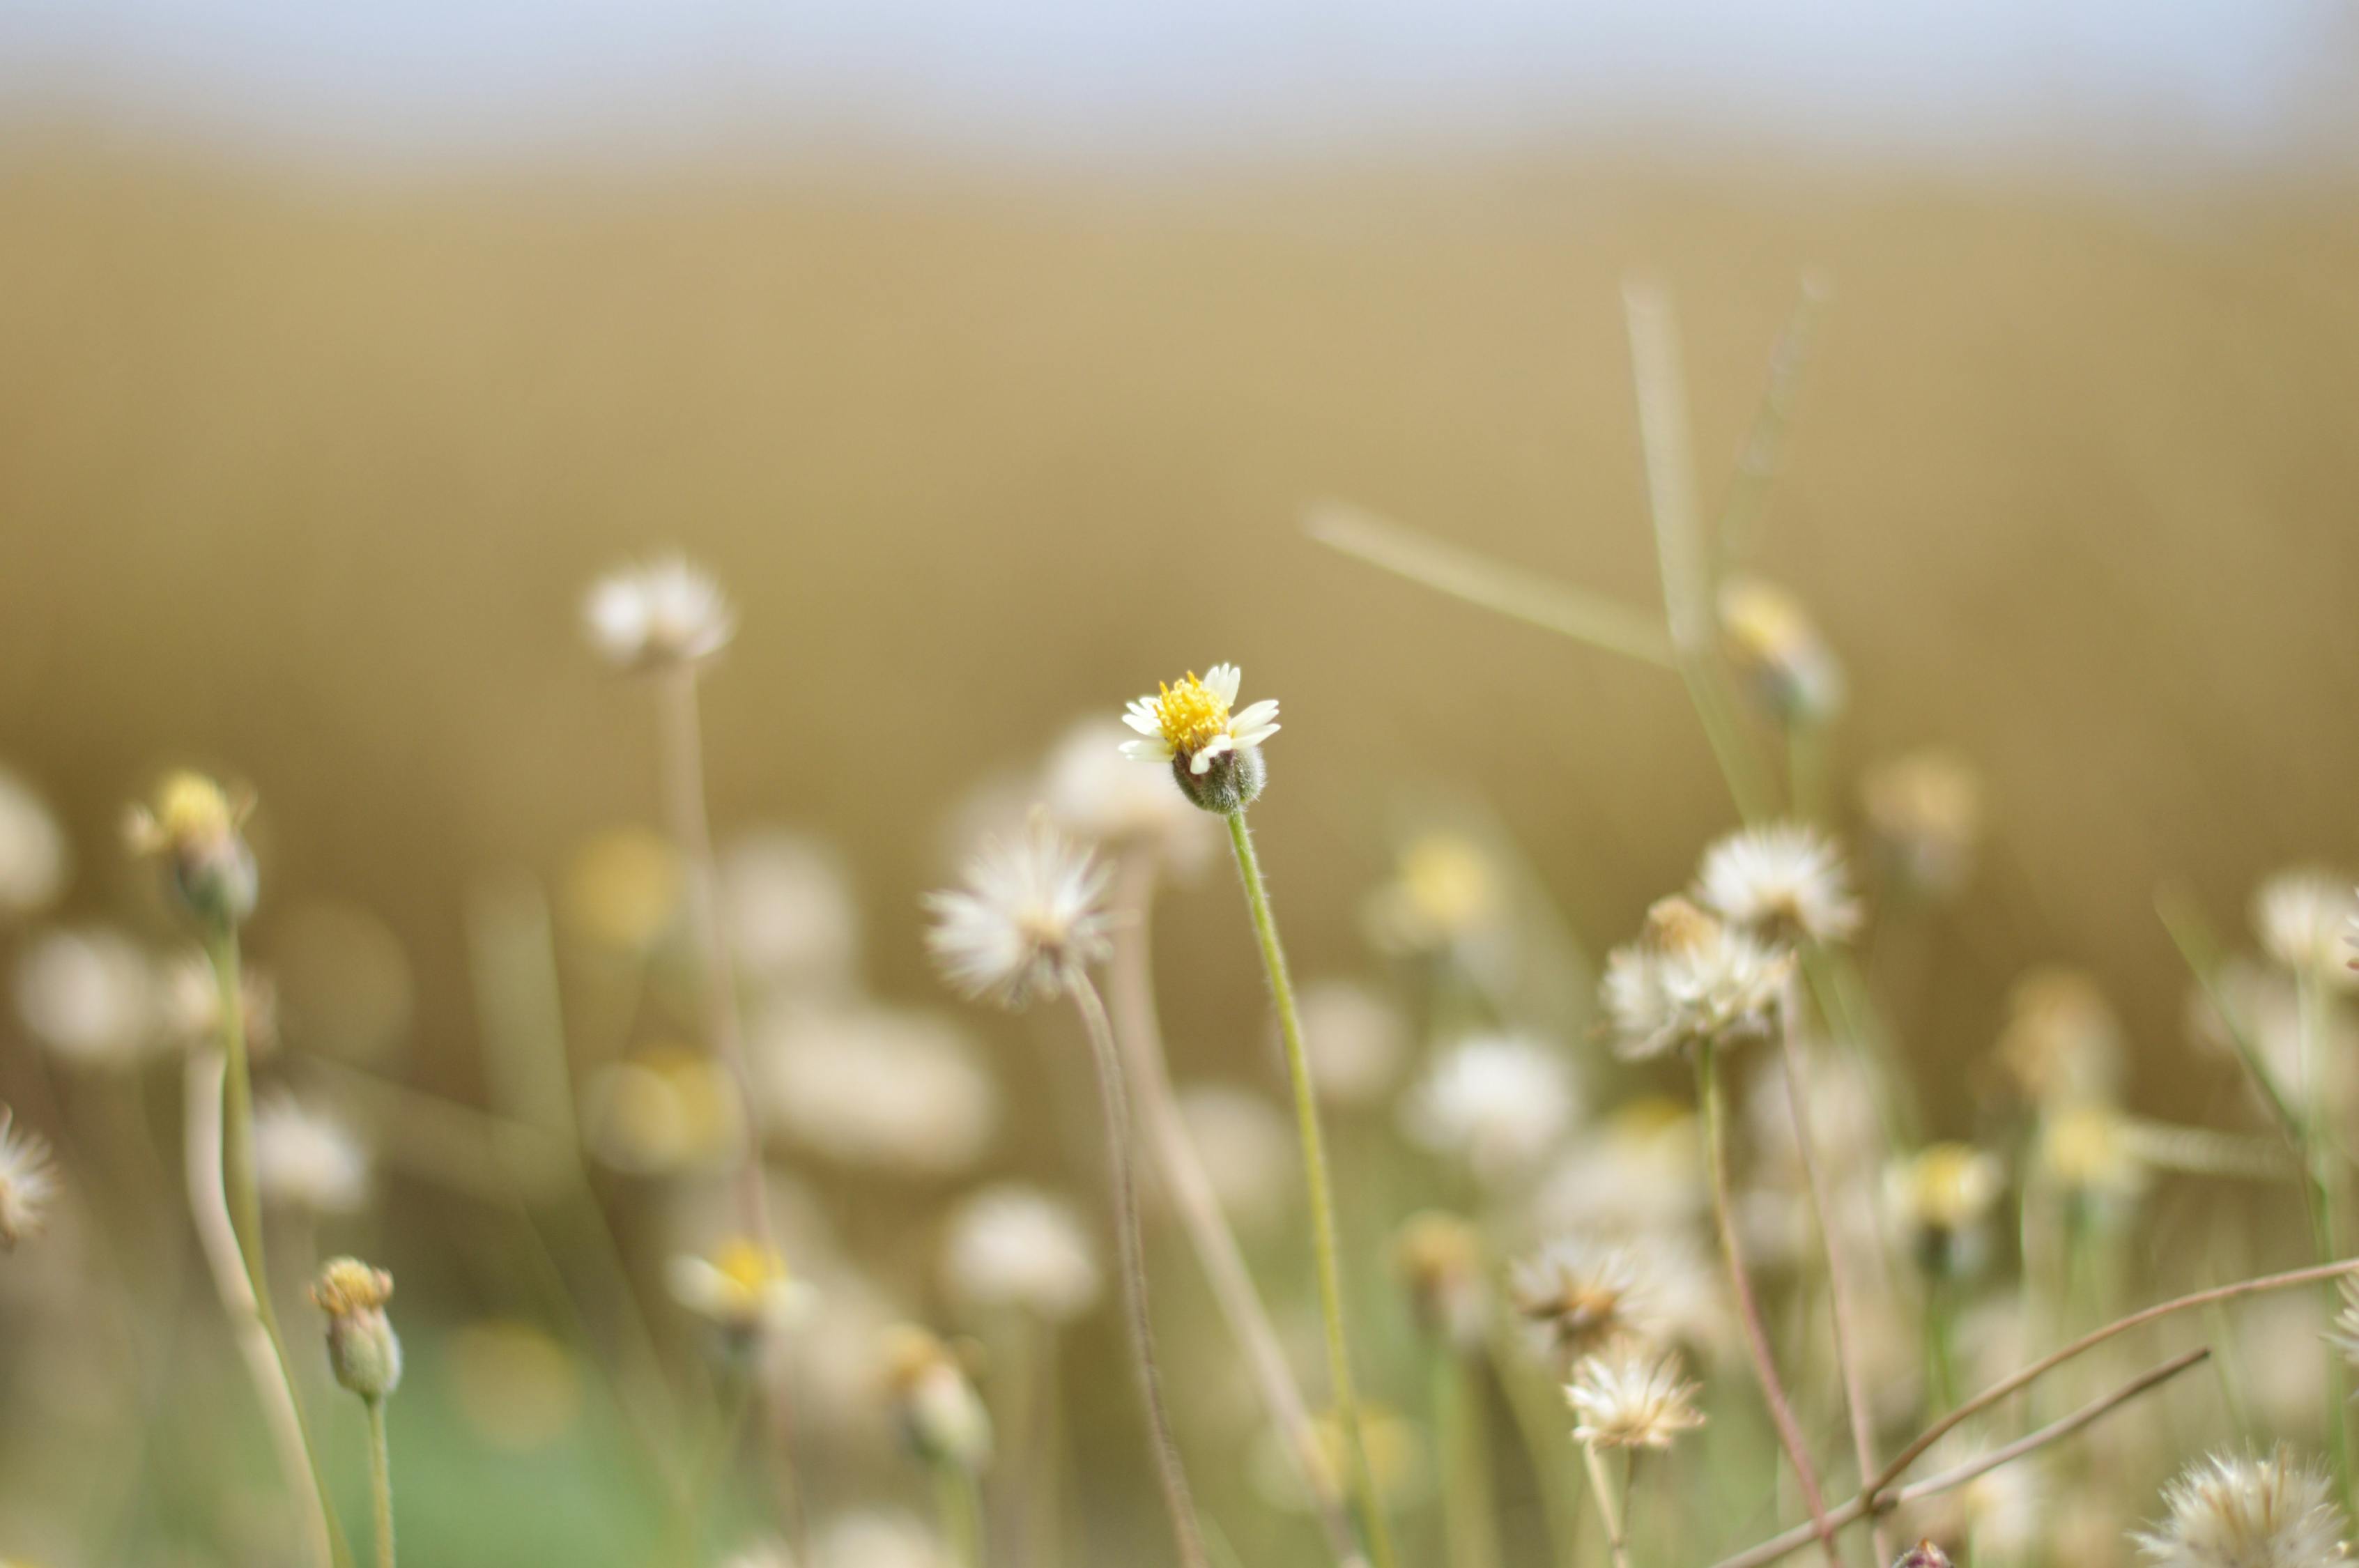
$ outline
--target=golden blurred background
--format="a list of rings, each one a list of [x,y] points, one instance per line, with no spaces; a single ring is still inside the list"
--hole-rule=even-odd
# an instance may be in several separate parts
[[[1972,893],[1941,930],[1913,1038],[1945,1060],[1982,1049],[2009,976],[2039,960],[2089,964],[2126,1008],[2161,1105],[2197,1098],[2178,1036],[2182,976],[2150,904],[2158,881],[2182,878],[2226,927],[2256,877],[2288,860],[2356,858],[2347,800],[2359,756],[2342,722],[2358,704],[2359,221],[2333,180],[2141,195],[2038,180],[1653,167],[1529,157],[1117,179],[890,167],[332,180],[257,159],[171,156],[56,129],[15,136],[0,173],[0,709],[10,755],[62,804],[103,900],[121,889],[109,831],[121,805],[165,762],[200,758],[256,787],[272,909],[327,895],[386,920],[419,970],[413,1050],[443,1082],[466,1083],[473,1057],[457,922],[470,880],[511,865],[551,873],[592,830],[655,816],[648,715],[584,655],[575,626],[583,584],[616,559],[677,546],[712,564],[742,607],[743,631],[709,692],[716,816],[796,824],[842,844],[868,900],[868,961],[886,987],[925,996],[915,896],[945,877],[959,802],[988,773],[1024,767],[1064,726],[1186,667],[1231,658],[1287,708],[1264,829],[1303,968],[1356,964],[1353,917],[1404,802],[1438,792],[1496,813],[1591,945],[1616,941],[1732,815],[1676,680],[1387,579],[1304,538],[1304,504],[1329,495],[1644,607],[1657,593],[1618,293],[1627,273],[1658,274],[1680,305],[1707,501],[1720,495],[1806,267],[1834,286],[1762,533],[1761,567],[1812,606],[1854,686],[1837,768],[1940,741],[1985,772],[1992,840]],[[1259,983],[1220,903],[1168,925],[1183,1033],[1235,1019]]]

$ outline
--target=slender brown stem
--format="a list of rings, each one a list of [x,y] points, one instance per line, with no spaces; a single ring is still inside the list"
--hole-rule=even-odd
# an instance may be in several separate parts
[[[1726,1165],[1724,1112],[1712,1045],[1707,1041],[1697,1046],[1696,1059],[1716,1227],[1748,1349],[1767,1410],[1831,1568],[1841,1568],[1821,1485],[1777,1368],[1762,1313],[1737,1242]]]
[[[1161,1040],[1152,985],[1150,914],[1158,865],[1153,848],[1138,844],[1122,854],[1115,892],[1115,937],[1107,979],[1116,1038],[1125,1055],[1128,1082],[1151,1156],[1229,1331],[1239,1344],[1270,1419],[1300,1475],[1332,1556],[1343,1568],[1356,1568],[1364,1562],[1344,1508],[1325,1469],[1312,1462],[1319,1444],[1309,1409],[1195,1144],[1179,1110]]]
[[[2078,1432],[2117,1407],[2206,1360],[2212,1352],[2204,1345],[2162,1364],[2077,1410],[2006,1445],[1896,1491],[1870,1497],[1865,1491],[1830,1512],[1827,1522],[1838,1529],[1849,1525],[1872,1509],[1878,1514],[1962,1486],[1984,1474]],[[1816,1535],[1816,1525],[1798,1526],[1735,1555],[1721,1560],[1712,1568],[1759,1568],[1809,1544]]]
[[[682,858],[689,919],[702,964],[710,1048],[733,1080],[743,1119],[744,1155],[736,1180],[741,1225],[747,1239],[763,1247],[773,1246],[762,1160],[761,1132],[743,1038],[733,958],[721,907],[717,864],[710,823],[703,758],[697,666],[685,662],[658,674],[664,804],[673,836]]]
[[[1860,1477],[1875,1475],[1873,1416],[1865,1395],[1865,1379],[1861,1367],[1854,1312],[1857,1298],[1846,1250],[1835,1226],[1818,1165],[1809,1115],[1803,1054],[1797,1039],[1799,991],[1789,975],[1781,1002],[1780,1036],[1789,1108],[1799,1153],[1828,1265],[1830,1306],[1840,1376]],[[1870,1521],[1877,1563],[1890,1563],[1894,1552],[1881,1518]]]
[[[1995,1383],[1935,1421],[1888,1462],[1864,1492],[1880,1493],[1940,1439],[1965,1421],[2024,1388],[2060,1365],[2119,1334],[2171,1314],[2252,1294],[2316,1283],[2359,1270],[2359,1257],[2326,1264],[2245,1280],[2200,1291],[2151,1306],[2099,1327]]]
[[[1134,1170],[1129,1152],[1133,1131],[1120,1062],[1109,1020],[1094,985],[1084,976],[1076,977],[1074,997],[1093,1049],[1110,1167],[1125,1302],[1149,1428],[1150,1449],[1183,1568],[1208,1568],[1199,1524],[1166,1408],[1148,1304],[1146,1267]]]

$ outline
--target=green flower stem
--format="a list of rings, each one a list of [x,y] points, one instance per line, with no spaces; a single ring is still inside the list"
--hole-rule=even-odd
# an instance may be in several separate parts
[[[1778,1440],[1792,1467],[1815,1533],[1832,1568],[1843,1568],[1818,1477],[1777,1372],[1761,1311],[1736,1240],[1727,1167],[1724,1127],[1725,1113],[1713,1046],[1708,1040],[1695,1047],[1697,1073],[1716,1228],[1755,1372]]]
[[[2313,1196],[2310,1209],[2314,1252],[2320,1263],[2337,1257],[2338,1154],[2330,1120],[2324,1054],[2329,1000],[2316,975],[2305,972],[2296,976],[2305,1116],[2302,1126],[2303,1152]],[[2330,1343],[2325,1347],[2325,1419],[2329,1449],[2346,1515],[2358,1504],[2348,1432],[2347,1411],[2350,1391],[2342,1352]],[[2339,1281],[2322,1284],[2330,1322],[2339,1307]]]
[[[204,946],[215,983],[225,1074],[223,1090],[222,1180],[239,1249],[255,1295],[256,1311],[275,1340],[279,1334],[265,1265],[264,1238],[254,1149],[252,1079],[245,1021],[239,936],[234,925],[223,920],[208,932]]]
[[[1613,1568],[1630,1568],[1624,1521],[1625,1507],[1616,1503],[1614,1488],[1608,1481],[1601,1457],[1594,1444],[1582,1443],[1581,1450],[1586,1473],[1599,1510]],[[1626,1464],[1624,1469],[1624,1505],[1626,1501],[1629,1473]]]
[[[1435,1343],[1431,1356],[1434,1420],[1442,1454],[1443,1508],[1450,1568],[1497,1568],[1499,1554],[1487,1427],[1475,1362],[1449,1344]]]
[[[962,1568],[986,1568],[980,1486],[973,1472],[951,1460],[943,1459],[932,1463],[938,1514],[951,1561]]]
[[[1277,1010],[1287,1057],[1306,1177],[1318,1279],[1335,1409],[1344,1434],[1353,1492],[1358,1502],[1364,1531],[1375,1568],[1396,1568],[1397,1558],[1365,1448],[1345,1331],[1335,1219],[1311,1073],[1284,953],[1245,813],[1242,810],[1227,816],[1232,843]]]
[[[1560,1568],[1574,1568],[1580,1561],[1579,1486],[1567,1484],[1564,1468],[1571,1446],[1570,1423],[1561,1419],[1562,1402],[1546,1377],[1534,1372],[1516,1353],[1513,1326],[1503,1323],[1494,1328],[1489,1347],[1493,1368],[1506,1395],[1537,1484],[1552,1562]]]
[[[365,1399],[377,1568],[396,1568],[391,1469],[385,1400],[382,1397]]]

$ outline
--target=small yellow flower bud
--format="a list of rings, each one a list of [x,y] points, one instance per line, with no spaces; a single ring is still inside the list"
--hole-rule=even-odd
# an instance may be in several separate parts
[[[964,1366],[951,1346],[925,1328],[904,1324],[886,1330],[882,1344],[885,1386],[904,1437],[918,1456],[977,1475],[989,1465],[994,1436],[989,1417]]]
[[[371,1403],[383,1399],[398,1386],[402,1370],[402,1348],[384,1310],[394,1290],[392,1275],[353,1258],[338,1258],[325,1265],[310,1290],[312,1301],[329,1318],[327,1340],[332,1367],[339,1384]]]
[[[251,915],[258,894],[258,875],[253,855],[240,831],[254,804],[250,797],[234,797],[210,778],[186,771],[167,776],[152,802],[135,805],[126,817],[125,840],[134,854],[158,858],[165,866],[168,890],[187,913],[202,924],[235,926]]]

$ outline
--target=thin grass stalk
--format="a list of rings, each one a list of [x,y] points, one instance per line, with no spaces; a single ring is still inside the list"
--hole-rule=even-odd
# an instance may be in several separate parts
[[[273,1452],[314,1560],[342,1568],[351,1561],[335,1524],[328,1483],[318,1464],[279,1341],[266,1319],[235,1232],[223,1179],[225,1062],[220,1052],[201,1048],[190,1053],[186,1070],[184,1156],[188,1199],[200,1246],[264,1416]]]
[[[1335,1219],[1312,1076],[1282,946],[1245,816],[1241,810],[1227,816],[1233,849],[1245,893],[1279,1022],[1297,1116],[1299,1140],[1304,1162],[1315,1259],[1335,1409],[1343,1432],[1353,1488],[1360,1505],[1363,1532],[1376,1568],[1396,1568],[1397,1560],[1383,1504],[1367,1455],[1346,1334]]]
[[[746,1238],[764,1247],[773,1244],[762,1158],[762,1138],[741,1025],[734,963],[721,905],[717,863],[709,818],[697,668],[685,662],[658,676],[664,802],[672,834],[682,856],[690,921],[705,981],[707,1022],[712,1050],[732,1079],[742,1116],[744,1151],[736,1183],[741,1226]]]
[[[239,935],[234,924],[221,920],[208,930],[203,945],[215,986],[224,1076],[220,1088],[221,1127],[219,1175],[242,1262],[249,1279],[261,1319],[275,1338],[277,1331],[265,1259],[265,1243],[254,1148],[252,1076],[245,1023]]]
[[[2315,1194],[2311,1214],[2313,1247],[2320,1262],[2328,1261],[2339,1252],[2337,1149],[2328,1115],[2329,1096],[2324,1056],[2328,999],[2317,977],[2305,970],[2296,975],[2299,1041],[2307,1113],[2303,1122],[2306,1165]],[[2349,1388],[2342,1352],[2330,1343],[2322,1349],[2326,1365],[2324,1417],[2329,1450],[2346,1518],[2354,1507],[2354,1483],[2347,1416]],[[2330,1321],[2337,1310],[2337,1286],[2332,1282],[2322,1286]]]
[[[1364,1562],[1347,1515],[1323,1468],[1313,1463],[1319,1438],[1278,1335],[1177,1104],[1162,1042],[1152,984],[1151,912],[1158,869],[1155,850],[1143,844],[1126,848],[1118,862],[1114,947],[1107,976],[1117,1041],[1126,1056],[1128,1085],[1166,1192],[1195,1252],[1230,1334],[1238,1342],[1272,1423],[1279,1432],[1335,1562],[1349,1568]]]
[[[2066,1416],[2009,1443],[1897,1491],[1863,1494],[1835,1508],[1827,1519],[1835,1529],[1844,1528],[1870,1511],[1884,1513],[1962,1486],[1987,1473],[2077,1432],[2116,1408],[2210,1358],[2211,1349],[2204,1345],[2165,1362]],[[1713,1564],[1712,1568],[1760,1568],[1810,1544],[1818,1533],[1814,1525],[1799,1526]],[[1922,1448],[1912,1443],[1913,1453],[1921,1454]]]
[[[1570,1425],[1554,1418],[1561,1407],[1550,1399],[1543,1379],[1533,1377],[1516,1355],[1510,1328],[1502,1323],[1495,1327],[1488,1348],[1493,1368],[1506,1399],[1540,1497],[1545,1530],[1553,1563],[1560,1568],[1577,1568],[1580,1559],[1579,1486],[1562,1473],[1570,1442]]]
[[[1738,561],[1747,553],[1778,468],[1801,382],[1814,342],[1819,321],[1833,292],[1826,278],[1813,268],[1802,276],[1799,298],[1773,350],[1767,380],[1721,514],[1717,558],[1722,566]]]
[[[389,1441],[386,1424],[386,1400],[380,1397],[364,1400],[366,1407],[371,1487],[377,1568],[396,1568],[394,1518]]]
[[[1094,985],[1083,975],[1074,985],[1074,997],[1093,1049],[1112,1182],[1124,1298],[1140,1388],[1148,1418],[1150,1449],[1182,1568],[1205,1568],[1204,1546],[1190,1488],[1170,1425],[1155,1344],[1135,1172],[1129,1151],[1134,1133],[1120,1060],[1107,1015]]]
[[[1724,1110],[1714,1047],[1707,1040],[1697,1045],[1695,1054],[1715,1225],[1748,1350],[1768,1413],[1831,1568],[1841,1568],[1820,1481],[1779,1376],[1758,1301],[1738,1245],[1726,1161]]]
[[[1463,1353],[1437,1338],[1431,1348],[1431,1380],[1435,1423],[1442,1457],[1442,1503],[1450,1568],[1497,1568],[1499,1558],[1490,1446],[1474,1364]]]
[[[938,1518],[952,1562],[962,1568],[985,1568],[986,1560],[983,1509],[978,1482],[970,1469],[944,1458],[931,1463]]]
[[[1595,1444],[1585,1443],[1580,1444],[1584,1468],[1601,1518],[1612,1568],[1630,1568],[1625,1528],[1625,1507],[1615,1501],[1614,1490],[1605,1475],[1603,1463]],[[1624,1471],[1623,1501],[1626,1503],[1629,1471],[1625,1464]]]
[[[1779,1031],[1788,1102],[1799,1152],[1828,1266],[1830,1307],[1842,1392],[1860,1477],[1875,1474],[1873,1417],[1866,1396],[1856,1330],[1856,1284],[1845,1247],[1834,1224],[1819,1169],[1809,1114],[1803,1057],[1797,1040],[1800,997],[1795,982],[1789,977],[1784,988]],[[1888,1563],[1894,1556],[1886,1528],[1879,1518],[1870,1523],[1877,1563]]]

